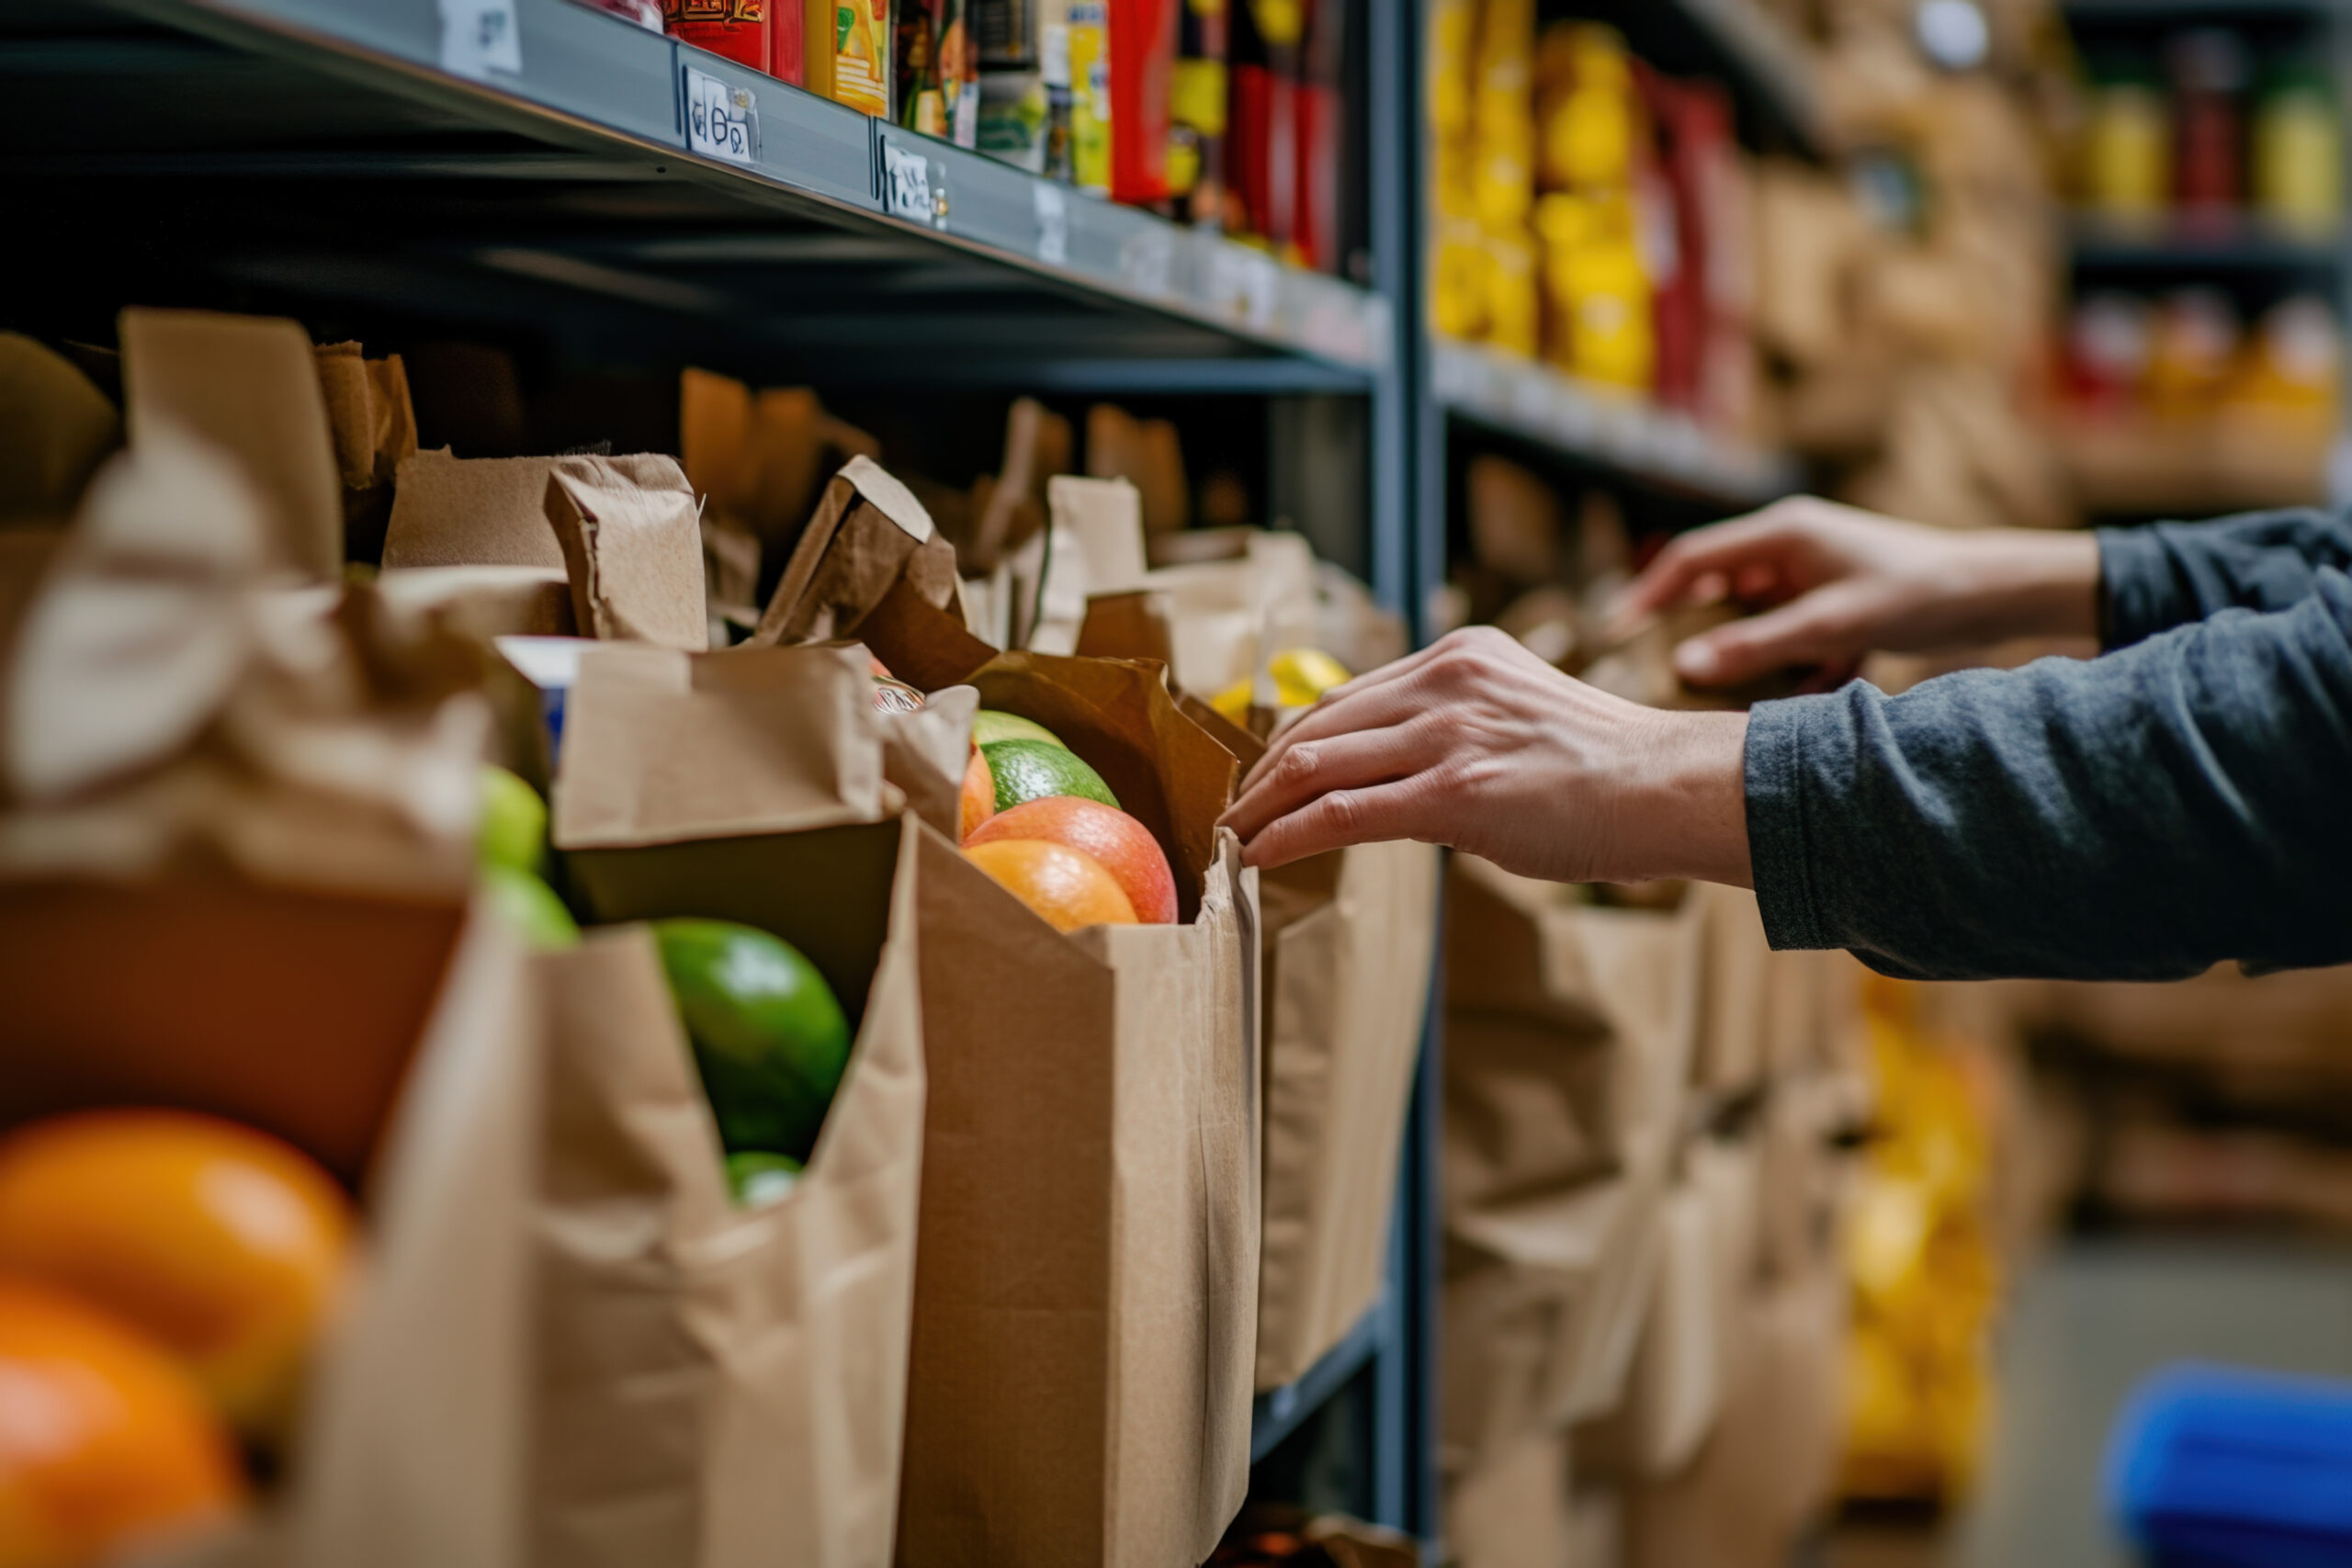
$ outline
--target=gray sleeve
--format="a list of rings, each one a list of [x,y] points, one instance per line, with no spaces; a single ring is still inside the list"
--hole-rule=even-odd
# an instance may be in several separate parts
[[[2352,579],[2324,569],[2291,608],[2264,613],[2231,608],[2091,661],[2044,660],[2016,671],[1965,671],[1891,698],[1859,682],[1835,694],[1760,705],[1751,716],[1745,757],[1752,871],[1768,933],[1775,948],[1848,948],[1881,972],[1920,979],[2017,976],[2159,979],[2189,976],[2228,958],[2259,969],[2352,961]]]
[[[2321,569],[2352,571],[2352,519],[2344,513],[2301,509],[2253,513],[2200,524],[2161,524],[2137,528],[2098,530],[2105,644],[2109,649],[2130,646],[2165,630],[2233,607],[2259,610],[2286,610],[2311,594]]]

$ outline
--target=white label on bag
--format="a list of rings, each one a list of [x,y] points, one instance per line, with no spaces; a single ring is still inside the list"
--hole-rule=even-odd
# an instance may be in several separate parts
[[[755,96],[750,88],[733,85],[687,65],[684,69],[688,150],[692,152],[748,166],[755,162],[760,141]]]
[[[1058,265],[1067,264],[1069,225],[1067,197],[1061,186],[1054,182],[1040,180],[1033,185],[1034,207],[1038,230],[1037,256],[1044,263]]]
[[[929,158],[886,140],[883,145],[886,208],[890,214],[929,227],[944,228],[945,203],[933,186]]]
[[[473,80],[486,80],[492,70],[518,75],[522,68],[514,0],[438,0],[442,25],[440,60],[443,70]]]

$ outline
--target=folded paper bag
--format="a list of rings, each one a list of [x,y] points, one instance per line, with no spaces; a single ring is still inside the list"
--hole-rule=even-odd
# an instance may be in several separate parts
[[[560,460],[553,457],[459,458],[443,448],[418,452],[399,464],[382,562],[386,570],[456,566],[523,567],[561,570],[565,563],[562,548],[548,520],[545,502],[548,477]]]
[[[710,645],[701,536],[694,491],[674,458],[642,454],[623,457],[577,457],[558,459],[548,475],[545,502],[571,585],[576,623],[583,634],[599,639],[642,641],[683,651],[705,650]]]

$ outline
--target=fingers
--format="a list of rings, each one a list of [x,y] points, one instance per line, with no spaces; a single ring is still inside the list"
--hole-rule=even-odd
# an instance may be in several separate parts
[[[1834,585],[1815,591],[1768,613],[1730,623],[1683,641],[1673,655],[1675,671],[1687,682],[1701,686],[1732,686],[1787,666],[1842,660],[1864,652],[1855,628],[1851,594]]]
[[[1241,782],[1243,795],[1278,765],[1291,746],[1355,730],[1384,728],[1398,724],[1427,705],[1419,699],[1413,677],[1424,675],[1439,660],[1459,660],[1465,653],[1486,649],[1516,652],[1518,645],[1503,634],[1486,626],[1454,631],[1428,647],[1325,693],[1314,707],[1277,734],[1269,749]]]
[[[1644,571],[1617,593],[1606,611],[1604,636],[1613,640],[1630,633],[1633,624],[1692,594],[1705,578],[1728,585],[1743,585],[1760,573],[1778,576],[1773,559],[1796,533],[1797,524],[1774,508],[1764,512],[1697,530],[1671,538]]]
[[[1431,725],[1419,719],[1392,727],[1350,732],[1292,746],[1275,767],[1261,775],[1220,818],[1220,824],[1233,828],[1247,843],[1265,826],[1324,794],[1382,783],[1410,774],[1435,761],[1439,748]]]
[[[1405,779],[1364,788],[1340,790],[1321,795],[1291,813],[1271,821],[1245,846],[1246,863],[1268,870],[1323,852],[1357,844],[1428,836],[1430,822],[1427,807],[1434,793],[1432,774],[1423,773]]]

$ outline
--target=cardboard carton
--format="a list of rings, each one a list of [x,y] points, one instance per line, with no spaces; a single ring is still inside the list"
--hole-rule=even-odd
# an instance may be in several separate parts
[[[773,649],[691,657],[650,649],[599,647],[586,651],[568,701],[555,829],[577,893],[603,921],[692,916],[741,920],[784,937],[817,964],[855,1024],[854,1054],[806,1172],[787,1198],[753,1212],[736,1207],[727,1190],[718,1136],[647,931],[636,925],[593,932],[582,950],[548,959],[551,1080],[548,1147],[539,1201],[539,1398],[533,1482],[533,1560],[549,1564],[666,1563],[718,1568],[777,1561],[869,1568],[890,1561],[904,1427],[925,1084],[917,942],[920,829],[891,773],[938,764],[900,722],[874,712],[864,660],[851,649]]]

